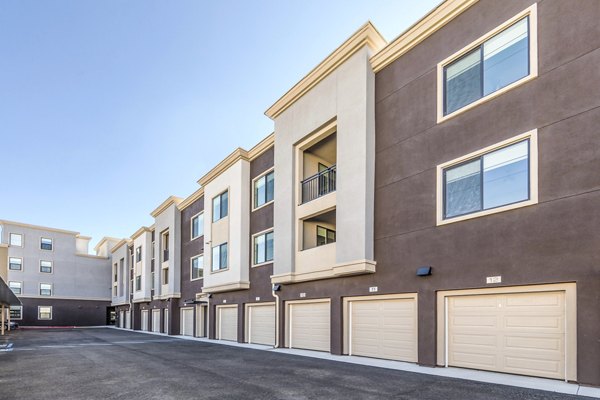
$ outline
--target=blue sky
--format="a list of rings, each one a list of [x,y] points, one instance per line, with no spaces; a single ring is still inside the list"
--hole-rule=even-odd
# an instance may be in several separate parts
[[[116,0],[7,0],[0,2],[0,131],[2,154],[2,189],[0,199],[0,218],[72,230],[93,236],[93,245],[103,236],[127,237],[141,226],[153,224],[149,213],[171,194],[186,197],[198,188],[195,181],[238,146],[248,149],[272,131],[273,125],[263,112],[365,22],[370,19],[389,41],[437,5],[440,0],[302,0],[286,1]]]

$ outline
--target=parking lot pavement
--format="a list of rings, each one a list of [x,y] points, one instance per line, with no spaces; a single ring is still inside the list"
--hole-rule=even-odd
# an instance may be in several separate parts
[[[12,351],[0,352],[0,399],[8,399],[209,399],[462,399],[582,399],[582,397],[420,374],[262,351],[105,328],[85,329],[22,330],[11,333],[7,340],[13,344]]]

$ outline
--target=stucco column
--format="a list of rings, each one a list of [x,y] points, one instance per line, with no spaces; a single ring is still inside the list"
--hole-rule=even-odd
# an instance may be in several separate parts
[[[7,314],[8,328],[9,333],[11,330],[11,326],[10,321],[11,323],[10,308],[10,304],[9,307],[7,309]]]
[[[0,326],[1,324],[0,331],[0,335],[4,336],[5,332],[4,325],[4,315],[5,309],[4,304],[1,305],[0,318]]]

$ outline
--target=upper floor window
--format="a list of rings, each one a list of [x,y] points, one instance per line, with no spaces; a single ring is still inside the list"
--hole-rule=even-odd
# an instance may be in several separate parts
[[[441,87],[438,103],[438,122],[462,109],[467,109],[509,89],[537,75],[537,60],[536,5],[529,8],[460,51],[438,65],[438,83]]]
[[[537,202],[537,131],[532,131],[501,143],[452,161],[438,167],[438,200],[438,224],[465,219],[533,204]]]
[[[274,232],[273,231],[262,234],[260,234],[254,237],[254,245],[253,249],[254,253],[254,264],[256,265],[272,261],[273,260],[274,238]]]
[[[200,256],[196,256],[191,259],[191,280],[194,280],[199,279],[203,277],[203,255],[198,255]]]
[[[40,272],[45,273],[52,273],[53,271],[53,262],[51,261],[47,261],[41,260],[40,263]]]
[[[136,275],[135,280],[135,289],[136,291],[140,291],[141,289],[141,275]]]
[[[215,222],[227,216],[228,214],[228,191],[227,190],[214,198],[212,202],[213,204],[213,216],[212,221]]]
[[[43,238],[42,236],[40,244],[40,248],[43,250],[52,250],[53,248],[53,240],[49,238]]]
[[[142,258],[142,247],[140,246],[138,246],[135,251],[135,258],[136,262],[141,262]]]
[[[21,320],[22,318],[22,306],[10,306],[10,316],[11,320]]]
[[[257,208],[270,202],[274,200],[274,171],[271,171],[258,178],[254,182],[254,208]]]
[[[169,260],[169,233],[170,232],[166,231],[162,233],[162,241],[161,239],[162,245],[162,261],[165,262]]]
[[[23,236],[22,234],[10,233],[9,236],[9,244],[12,246],[22,247],[23,245]]]
[[[204,229],[203,231],[204,225],[204,217],[203,213],[201,213],[191,218],[191,239],[195,239],[203,235],[204,233]]]
[[[212,271],[217,271],[227,269],[228,265],[228,248],[227,243],[223,243],[223,244],[212,247]]]
[[[336,231],[331,229],[320,226],[317,226],[316,232],[317,231],[316,245],[319,246],[336,242]]]
[[[115,262],[113,271],[114,277],[113,281],[115,284],[118,280],[118,264],[116,263]]]
[[[52,284],[42,283],[40,283],[39,290],[39,294],[42,296],[52,296]]]
[[[9,257],[9,269],[12,270],[22,270],[22,266],[23,262],[22,258],[13,257]]]
[[[9,287],[13,292],[14,294],[18,295],[22,294],[22,282],[13,281],[9,281]]]

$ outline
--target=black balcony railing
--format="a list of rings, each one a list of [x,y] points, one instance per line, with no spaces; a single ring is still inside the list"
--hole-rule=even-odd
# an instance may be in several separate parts
[[[336,190],[336,165],[334,165],[302,181],[302,203],[306,203],[319,197],[323,196]]]

